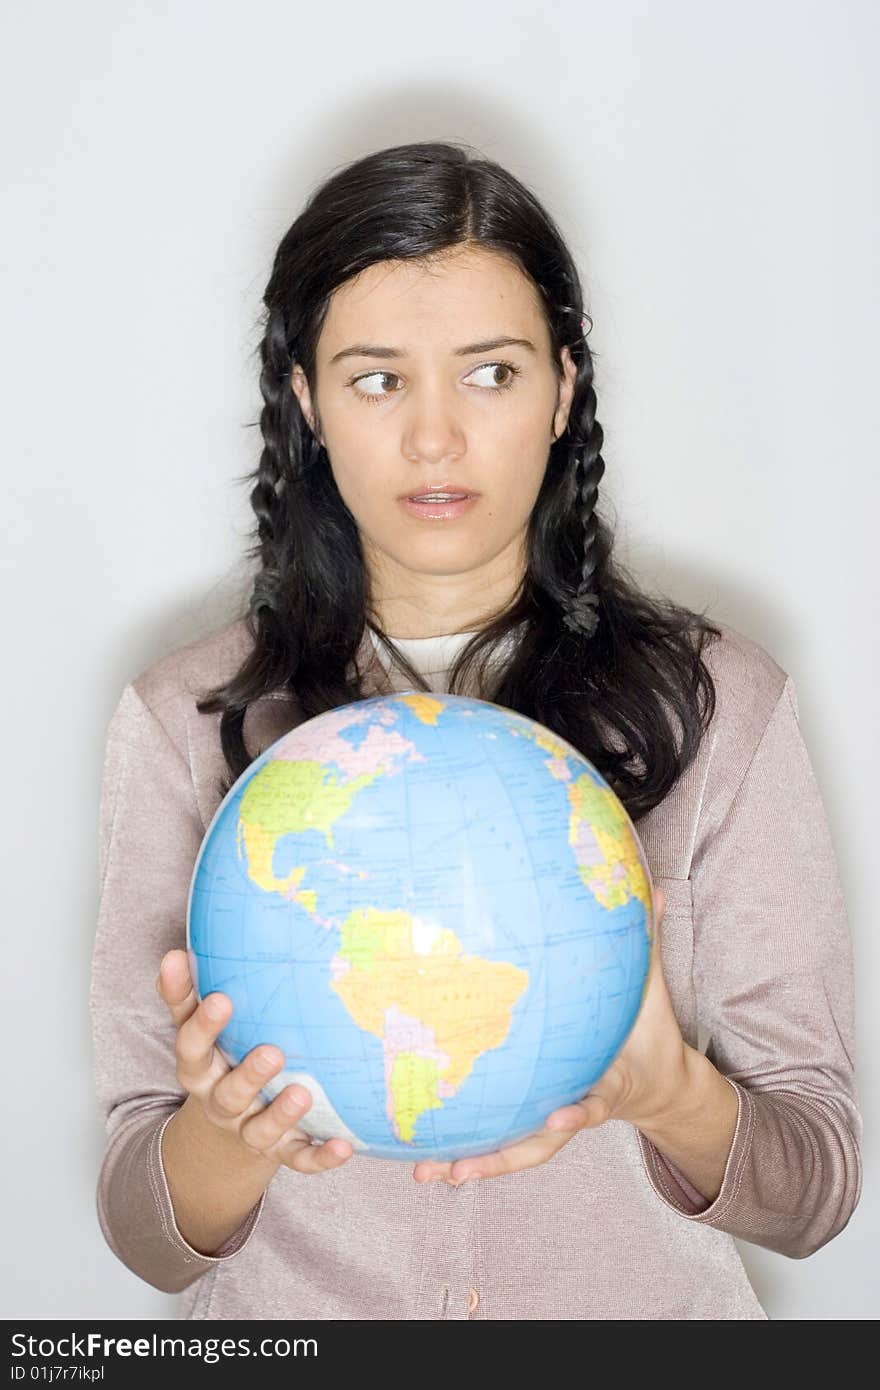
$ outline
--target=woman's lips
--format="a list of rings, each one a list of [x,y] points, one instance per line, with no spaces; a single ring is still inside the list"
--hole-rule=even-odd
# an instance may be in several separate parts
[[[454,501],[436,502],[421,502],[409,497],[399,499],[407,510],[413,515],[425,519],[436,520],[453,519],[465,513],[478,498],[478,494],[473,494]]]

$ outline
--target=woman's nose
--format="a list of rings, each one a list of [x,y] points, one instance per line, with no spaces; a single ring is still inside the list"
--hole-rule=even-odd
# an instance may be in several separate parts
[[[412,397],[405,416],[402,446],[405,457],[433,460],[461,455],[466,449],[466,439],[460,404],[447,392],[438,389],[425,391]]]

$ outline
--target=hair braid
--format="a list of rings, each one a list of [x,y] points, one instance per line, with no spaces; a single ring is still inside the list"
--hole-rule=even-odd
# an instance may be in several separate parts
[[[260,418],[260,427],[264,443],[258,466],[256,482],[250,494],[250,502],[257,519],[258,542],[253,553],[260,556],[261,568],[255,579],[252,611],[264,608],[275,609],[279,596],[279,587],[284,569],[284,558],[280,551],[286,531],[285,514],[288,500],[285,494],[291,469],[289,446],[290,374],[292,355],[287,342],[283,313],[277,308],[269,312],[265,334],[260,346],[262,366],[259,385],[264,404]]]
[[[575,473],[575,505],[579,508],[583,531],[583,546],[580,579],[574,595],[566,605],[564,623],[570,630],[592,637],[598,627],[600,595],[594,584],[597,569],[596,544],[598,521],[595,512],[599,483],[605,471],[605,464],[600,451],[604,438],[603,428],[596,418],[597,397],[592,384],[593,376],[592,357],[584,339],[583,402],[580,420],[583,437],[572,444],[577,458]]]
[[[243,728],[250,697],[247,692],[253,680],[274,688],[282,678],[284,617],[283,608],[285,588],[289,584],[287,542],[289,527],[287,484],[293,474],[289,438],[291,352],[287,344],[283,312],[277,308],[270,311],[260,349],[262,367],[259,384],[264,403],[259,422],[264,444],[257,469],[245,475],[245,480],[256,478],[249,500],[257,520],[256,542],[249,550],[251,560],[259,557],[260,565],[254,581],[248,619],[255,642],[254,653],[228,687],[222,709],[219,732],[222,750],[235,779],[252,760],[244,745]],[[201,703],[200,708],[216,708],[213,699]],[[223,784],[223,794],[230,784]]]

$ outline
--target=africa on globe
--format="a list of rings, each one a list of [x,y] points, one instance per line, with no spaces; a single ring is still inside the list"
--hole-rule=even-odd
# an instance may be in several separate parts
[[[614,1060],[636,1020],[646,985],[654,923],[651,877],[637,834],[620,800],[584,755],[542,725],[502,706],[474,698],[413,690],[361,700],[318,715],[288,732],[256,758],[222,799],[204,838],[192,873],[187,914],[187,949],[198,996],[223,991],[234,1010],[216,1045],[231,1066],[261,1043],[279,1047],[287,1065],[261,1089],[267,1104],[289,1083],[302,1083],[314,1100],[299,1126],[315,1139],[346,1138],[356,1157],[448,1161],[505,1148],[539,1129],[551,1111],[581,1099]]]

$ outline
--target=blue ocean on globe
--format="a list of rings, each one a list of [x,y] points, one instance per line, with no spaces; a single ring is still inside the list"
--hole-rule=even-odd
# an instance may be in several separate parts
[[[346,1137],[357,1154],[393,1160],[452,1160],[505,1148],[540,1128],[549,1112],[582,1098],[613,1061],[634,1024],[645,990],[653,932],[653,889],[643,850],[623,805],[589,761],[554,732],[504,707],[469,697],[409,690],[348,704],[308,720],[281,737],[247,768],[217,808],[194,865],[187,914],[187,946],[198,995],[221,991],[230,997],[234,1011],[217,1044],[231,1066],[261,1043],[280,1047],[287,1064],[261,1091],[266,1104],[292,1081],[302,1082],[314,1100],[299,1126],[317,1140]]]

